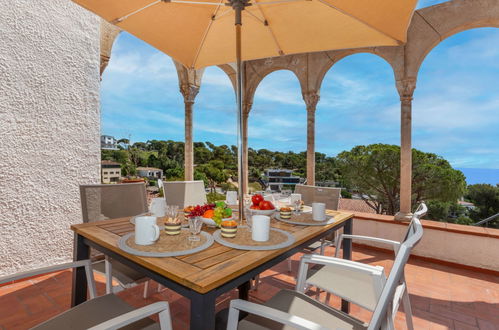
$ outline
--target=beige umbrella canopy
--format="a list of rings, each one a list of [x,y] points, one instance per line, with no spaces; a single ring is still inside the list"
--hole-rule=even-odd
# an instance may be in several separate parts
[[[352,48],[398,45],[406,41],[407,28],[417,0],[230,0],[226,3],[222,0],[72,0],[77,3],[169,55],[189,68],[200,68],[208,66],[236,62],[236,94],[238,113],[238,165],[239,201],[243,201],[242,134],[242,61],[290,54]],[[239,203],[239,220],[243,219],[243,203]]]
[[[242,61],[246,60],[298,53],[372,46],[398,45],[406,41],[406,31],[417,0],[251,0],[242,14],[244,27],[242,31]],[[75,2],[148,43],[190,68],[199,68],[214,65],[236,62],[236,43],[234,29],[234,10],[221,0],[166,1],[154,0],[72,0]]]

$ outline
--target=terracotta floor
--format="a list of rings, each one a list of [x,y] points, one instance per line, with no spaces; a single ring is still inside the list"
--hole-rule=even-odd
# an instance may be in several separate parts
[[[414,316],[415,329],[499,329],[499,278],[486,274],[469,271],[417,260],[413,260],[406,266],[406,274]],[[71,271],[63,271],[16,284],[0,287],[0,329],[25,329],[37,324],[69,308]],[[151,295],[146,301],[141,296],[143,288],[141,285],[117,294],[133,305],[138,307],[159,300],[165,300],[170,303],[175,329],[188,329],[189,311],[189,301],[168,289],[156,294],[156,285],[152,284]],[[294,288],[294,276],[298,267],[299,254],[293,257],[293,274],[287,273],[285,262],[262,274],[262,283],[257,291],[251,291],[251,300],[261,302],[271,298],[280,288]],[[388,271],[391,266],[391,255],[368,249],[356,248],[353,256],[353,260],[384,266]],[[237,296],[237,291],[220,297],[216,310],[226,307],[230,299]],[[369,319],[368,312],[352,306],[352,314],[363,319]],[[397,329],[406,329],[403,311],[397,314]],[[103,277],[97,275],[98,289],[101,294],[104,290]],[[331,304],[338,307],[339,299],[331,299]]]

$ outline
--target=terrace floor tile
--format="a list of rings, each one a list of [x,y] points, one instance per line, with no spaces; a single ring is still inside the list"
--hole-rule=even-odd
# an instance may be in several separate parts
[[[419,260],[411,260],[406,267],[406,278],[411,299],[415,329],[473,329],[488,330],[499,329],[499,278],[492,275]],[[0,287],[0,329],[27,329],[69,308],[71,279],[71,270],[54,273]],[[168,289],[163,289],[158,292],[156,283],[151,283],[149,289],[150,296],[146,299],[142,299],[143,283],[116,294],[132,305],[138,307],[162,300],[170,302],[174,330],[188,329],[190,308],[189,300]],[[293,289],[300,258],[302,254],[298,253],[292,257],[292,272],[288,274],[286,261],[261,274],[258,289],[250,292],[250,300],[261,303],[271,298],[281,289]],[[384,266],[387,273],[392,265],[393,254],[378,251],[362,247],[354,247],[353,260]],[[227,308],[231,299],[238,298],[235,290],[218,297],[216,311]],[[372,313],[352,304],[351,314],[363,320],[368,321]],[[396,329],[406,329],[405,314],[400,310],[396,318]],[[97,287],[99,295],[105,292],[104,276],[96,274]],[[332,296],[328,303],[337,309],[340,305],[340,299]],[[335,248],[328,248],[326,255],[333,255]],[[319,295],[322,302],[326,296],[324,292]],[[313,291],[309,295],[316,296]]]

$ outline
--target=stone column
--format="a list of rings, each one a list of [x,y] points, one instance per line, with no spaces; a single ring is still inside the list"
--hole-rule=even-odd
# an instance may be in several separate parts
[[[190,181],[194,180],[194,161],[193,138],[193,107],[195,98],[199,91],[199,87],[194,85],[188,84],[180,84],[180,91],[184,97],[185,111],[185,136],[184,159],[184,177],[186,181]]]
[[[302,93],[303,98],[305,102],[307,111],[307,185],[315,185],[315,117],[316,107],[319,100],[320,96],[318,91],[311,91]]]
[[[412,132],[412,103],[413,95],[416,85],[416,80],[411,78],[407,78],[397,82],[397,88],[400,96],[401,106],[401,137],[400,170],[400,210],[395,216],[395,220],[410,221],[412,214]]]
[[[248,155],[248,120],[250,111],[252,106],[252,102],[244,102],[243,105],[243,123],[242,121],[243,129],[242,143],[243,153],[242,165],[243,167],[243,181],[242,179],[243,187],[243,195],[248,193],[249,176]]]

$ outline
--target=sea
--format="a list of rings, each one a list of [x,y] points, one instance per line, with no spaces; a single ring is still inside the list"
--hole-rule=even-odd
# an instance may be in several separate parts
[[[456,168],[461,171],[462,171],[466,178],[466,181],[468,185],[483,183],[494,185],[499,184],[499,169],[494,169],[472,168]]]

